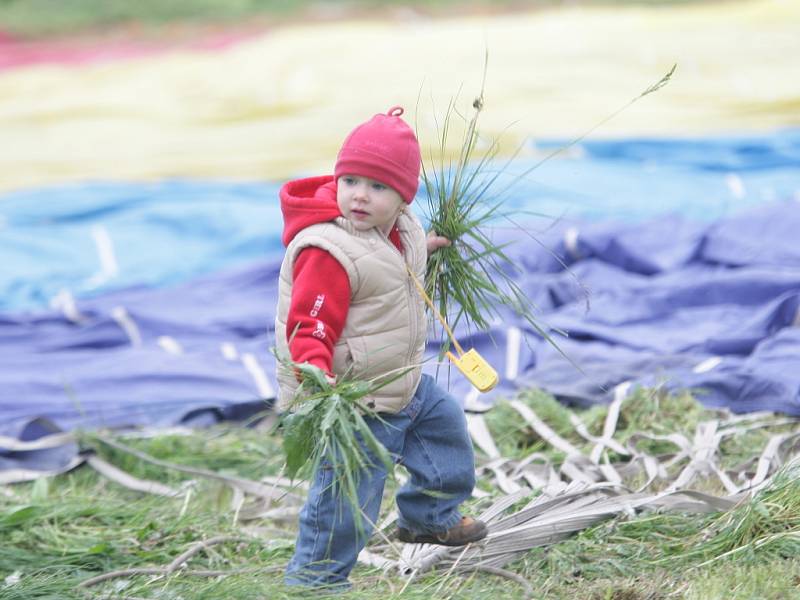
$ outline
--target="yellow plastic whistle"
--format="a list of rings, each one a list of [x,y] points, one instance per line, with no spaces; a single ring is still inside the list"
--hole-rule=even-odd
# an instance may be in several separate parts
[[[451,352],[447,352],[447,356],[451,361],[464,375],[469,380],[471,384],[481,392],[487,392],[496,386],[499,381],[499,377],[495,369],[473,348],[458,357]]]
[[[457,356],[451,352],[446,353],[450,360],[478,391],[485,392],[495,387],[499,381],[499,377],[495,369],[473,348],[465,352],[459,344],[443,316],[439,312],[410,268],[406,265],[407,271],[414,282],[420,294],[442,324],[454,346],[461,356]]]

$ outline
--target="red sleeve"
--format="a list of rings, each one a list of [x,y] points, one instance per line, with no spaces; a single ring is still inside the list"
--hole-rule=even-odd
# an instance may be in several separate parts
[[[293,267],[293,282],[291,299],[287,322],[287,334],[291,359],[297,363],[309,362],[332,375],[333,349],[343,330],[350,304],[350,284],[348,275],[340,263],[327,251],[314,247],[307,247],[300,252]]]

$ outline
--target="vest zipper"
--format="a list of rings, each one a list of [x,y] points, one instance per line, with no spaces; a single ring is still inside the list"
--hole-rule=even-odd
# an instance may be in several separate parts
[[[417,292],[411,276],[406,272],[406,264],[413,271],[416,248],[409,248],[410,244],[403,244],[405,248],[410,260],[407,262],[403,254],[395,245],[384,232],[377,228],[376,229],[379,235],[397,254],[403,266],[403,270],[406,282],[406,295],[408,306],[410,342],[408,346],[408,352],[405,366],[409,366],[413,357],[416,346],[416,339],[418,334],[417,325],[420,319],[418,303],[415,301]]]

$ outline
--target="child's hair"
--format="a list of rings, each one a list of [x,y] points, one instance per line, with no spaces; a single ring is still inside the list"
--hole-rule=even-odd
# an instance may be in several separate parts
[[[420,161],[420,149],[418,141],[413,131],[405,121],[400,118],[404,111],[402,107],[394,106],[385,114],[377,114],[369,120],[356,127],[346,138],[338,154],[334,173],[337,180],[343,175],[356,175],[376,180],[396,190],[406,203],[411,203],[415,196],[419,185]]]

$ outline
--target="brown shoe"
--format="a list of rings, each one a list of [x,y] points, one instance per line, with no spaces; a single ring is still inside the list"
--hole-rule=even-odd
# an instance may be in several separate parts
[[[482,521],[468,517],[463,517],[461,521],[447,531],[437,533],[415,534],[408,530],[400,527],[397,530],[397,538],[401,541],[408,543],[425,543],[449,546],[461,546],[478,541],[486,537],[488,531],[486,525]]]

